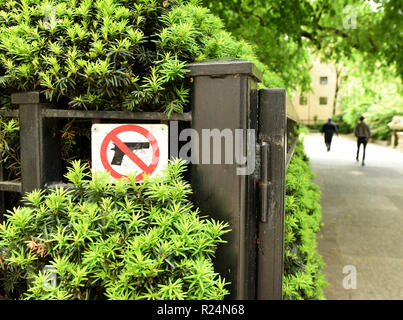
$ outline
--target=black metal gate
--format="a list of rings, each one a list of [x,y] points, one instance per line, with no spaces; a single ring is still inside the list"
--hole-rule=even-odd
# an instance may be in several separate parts
[[[230,291],[232,299],[282,299],[284,205],[285,185],[285,173],[296,144],[296,137],[294,133],[296,116],[284,89],[258,89],[258,83],[263,76],[250,61],[228,61],[199,63],[189,65],[191,75],[194,79],[192,110],[192,127],[201,133],[204,128],[243,130],[244,147],[243,154],[247,153],[248,130],[255,130],[256,155],[253,174],[245,175],[237,175],[238,164],[216,165],[196,164],[192,165],[192,184],[195,195],[195,201],[202,211],[213,217],[230,222],[232,232],[227,236],[228,244],[220,247],[217,252],[216,265],[219,272],[231,283]]]
[[[12,95],[12,103],[20,105],[17,110],[0,110],[0,117],[19,117],[20,124],[21,181],[1,181],[0,188],[1,211],[4,212],[4,191],[26,193],[38,188],[49,187],[62,183],[62,168],[60,152],[60,118],[80,118],[99,122],[113,120],[159,122],[182,121],[187,123],[202,137],[204,129],[231,130],[241,132],[242,154],[249,156],[253,142],[253,158],[247,158],[246,163],[218,164],[195,163],[191,164],[191,182],[193,190],[193,200],[203,213],[217,219],[229,222],[232,231],[226,235],[227,244],[220,246],[217,252],[215,264],[217,271],[230,283],[228,299],[282,299],[282,293],[285,172],[296,144],[294,132],[296,117],[283,89],[257,89],[262,75],[250,61],[225,61],[197,63],[188,65],[193,86],[191,112],[168,117],[165,113],[156,112],[94,111],[61,109],[42,100],[38,92],[17,93]],[[247,170],[246,174],[239,174],[239,170]],[[201,145],[198,150],[200,155],[202,150]],[[211,147],[209,155],[215,151]],[[221,160],[226,155],[222,151]],[[0,167],[1,180],[3,171]]]

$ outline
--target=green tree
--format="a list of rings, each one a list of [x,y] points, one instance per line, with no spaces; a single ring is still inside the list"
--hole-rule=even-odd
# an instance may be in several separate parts
[[[262,0],[202,0],[206,5],[223,19],[228,29],[236,36],[247,40],[256,46],[257,55],[271,70],[279,74],[289,88],[301,87],[303,91],[309,84],[309,78],[305,67],[309,61],[308,51],[315,52],[328,59],[338,61],[352,58],[356,52],[363,56],[368,66],[372,65],[377,61],[386,66],[393,66],[397,75],[403,78],[403,28],[403,3],[399,0],[374,0],[370,1],[346,0],[320,0],[316,1],[304,0],[274,0],[270,1]]]
[[[363,63],[360,58],[355,62],[351,62],[345,65],[346,71],[341,84],[341,93],[339,101],[339,107],[343,113],[343,120],[353,128],[357,123],[359,116],[364,115],[366,122],[370,125],[373,138],[386,140],[390,139],[390,131],[388,124],[394,115],[403,115],[403,87],[401,79],[395,76],[391,67],[381,67],[380,63],[377,64],[378,69],[374,70],[369,70]]]

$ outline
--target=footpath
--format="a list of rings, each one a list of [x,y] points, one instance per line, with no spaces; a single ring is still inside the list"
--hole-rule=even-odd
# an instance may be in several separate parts
[[[322,193],[321,205],[324,225],[318,235],[318,249],[326,265],[324,272],[330,285],[323,290],[328,300],[390,299],[403,299],[403,151],[372,143],[367,144],[365,167],[355,161],[356,151],[356,141],[348,136],[334,136],[330,152],[326,151],[323,137],[319,134],[310,134],[304,139],[305,149],[310,159],[313,171],[316,175],[314,182],[320,186]]]

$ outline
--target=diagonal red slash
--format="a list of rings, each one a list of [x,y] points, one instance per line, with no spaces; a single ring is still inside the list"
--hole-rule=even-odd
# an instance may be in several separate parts
[[[111,139],[112,142],[126,155],[137,165],[145,172],[147,173],[150,168],[148,165],[147,165],[135,154],[116,136],[112,136]]]

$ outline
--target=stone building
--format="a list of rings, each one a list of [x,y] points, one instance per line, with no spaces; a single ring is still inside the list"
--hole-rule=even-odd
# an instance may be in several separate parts
[[[304,93],[303,95],[297,91],[292,98],[292,102],[295,108],[301,122],[308,124],[312,124],[316,121],[321,121],[326,120],[333,115],[334,103],[337,75],[335,65],[321,63],[318,58],[314,58],[311,69],[310,69],[312,81],[311,87],[313,91]]]

